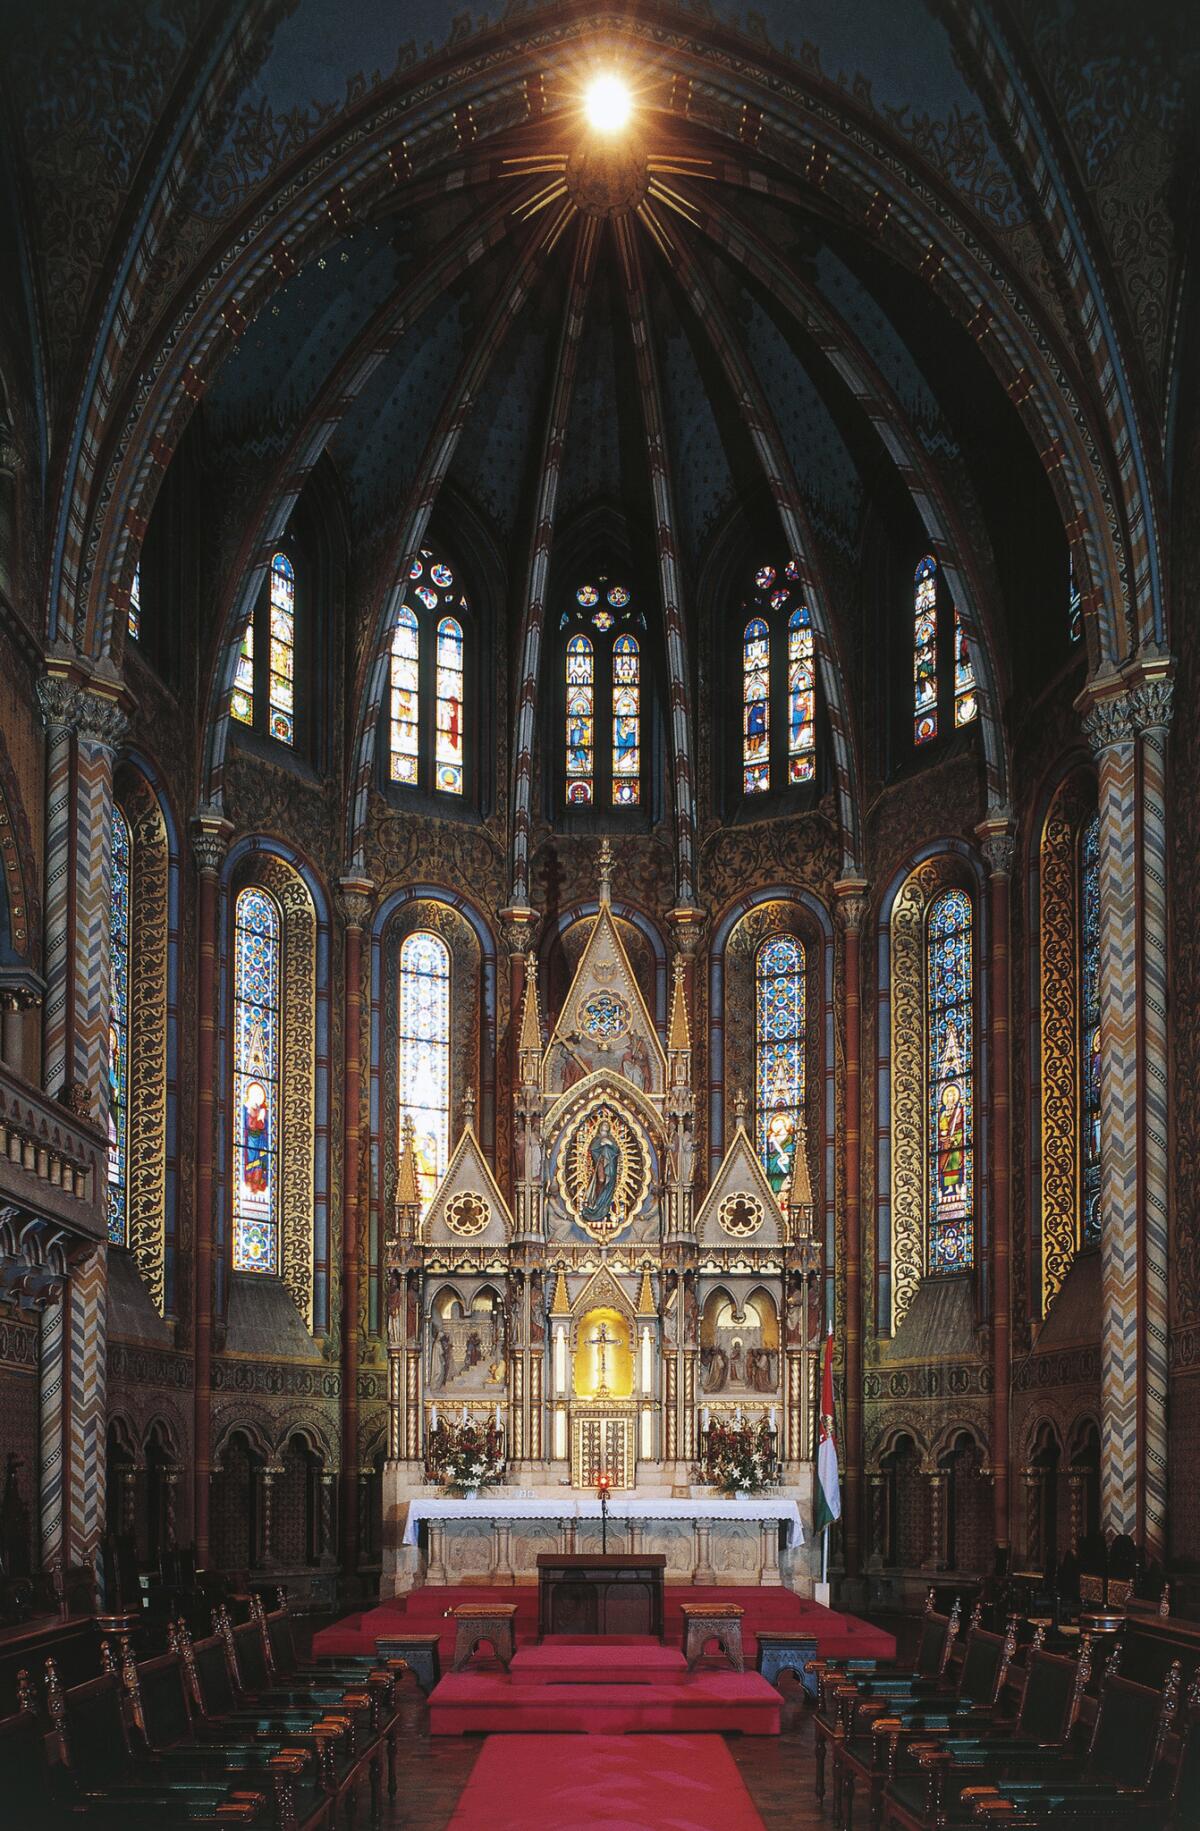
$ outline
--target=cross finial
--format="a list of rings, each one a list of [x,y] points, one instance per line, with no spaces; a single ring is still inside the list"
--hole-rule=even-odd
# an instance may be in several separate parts
[[[613,862],[612,848],[606,835],[601,841],[598,860],[599,872],[599,900],[602,906],[608,906],[611,901],[611,878]]]

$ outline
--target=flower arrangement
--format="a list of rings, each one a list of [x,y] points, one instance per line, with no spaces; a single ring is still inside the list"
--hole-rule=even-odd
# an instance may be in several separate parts
[[[503,1435],[498,1425],[492,1420],[482,1424],[469,1419],[459,1423],[440,1418],[430,1433],[426,1455],[426,1479],[443,1483],[448,1494],[461,1497],[501,1481],[505,1469]]]
[[[768,1420],[764,1418],[757,1423],[739,1421],[731,1424],[714,1421],[710,1423],[703,1439],[702,1465],[707,1481],[728,1496],[757,1494],[776,1478],[775,1434]]]

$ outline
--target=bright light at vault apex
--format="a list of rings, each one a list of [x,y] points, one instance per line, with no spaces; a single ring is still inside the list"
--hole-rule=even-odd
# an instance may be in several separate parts
[[[626,83],[619,76],[609,73],[596,76],[589,85],[585,95],[585,112],[590,125],[598,132],[605,134],[617,134],[627,125],[632,111],[632,96]]]

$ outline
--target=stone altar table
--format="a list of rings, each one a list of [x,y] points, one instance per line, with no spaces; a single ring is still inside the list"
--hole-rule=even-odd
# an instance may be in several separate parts
[[[596,1500],[571,1489],[517,1498],[485,1495],[473,1501],[415,1494],[396,1512],[393,1594],[421,1585],[492,1584],[501,1586],[536,1581],[538,1556],[600,1553],[602,1509]],[[634,1494],[612,1498],[609,1507],[609,1550],[635,1556],[651,1552],[665,1557],[664,1581],[678,1585],[806,1587],[796,1557],[805,1541],[798,1504],[791,1495],[763,1496],[741,1502],[721,1498],[680,1500]]]

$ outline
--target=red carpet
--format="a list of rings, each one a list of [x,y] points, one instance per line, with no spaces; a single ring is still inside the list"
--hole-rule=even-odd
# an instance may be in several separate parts
[[[615,1640],[610,1638],[570,1639],[549,1637],[540,1644],[520,1647],[512,1662],[511,1671],[515,1683],[532,1686],[613,1683],[643,1686],[672,1680],[685,1674],[685,1658],[679,1647],[664,1647],[654,1640],[638,1641],[632,1637]]]
[[[451,1822],[451,1831],[524,1831],[538,1823],[569,1831],[586,1826],[602,1831],[643,1831],[650,1824],[658,1831],[762,1831],[762,1823],[726,1746],[717,1736],[642,1736],[636,1737],[529,1735],[491,1739],[485,1744]]]

